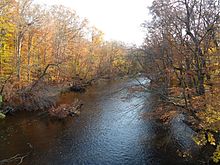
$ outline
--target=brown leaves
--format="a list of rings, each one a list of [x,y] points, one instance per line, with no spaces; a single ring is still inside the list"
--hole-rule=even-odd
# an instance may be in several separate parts
[[[67,104],[62,104],[55,108],[56,107],[53,107],[50,109],[48,111],[51,116],[61,119],[65,118],[69,116],[79,115],[80,113],[79,109],[81,108],[82,104],[77,98],[73,103],[69,105]]]
[[[160,118],[165,124],[168,124],[173,118],[177,116],[178,112],[175,110],[171,110],[169,111],[168,111],[163,114],[162,115]]]
[[[159,119],[161,121],[165,124],[169,124],[172,120],[173,119],[179,114],[178,108],[171,104],[160,103],[154,110],[150,112],[146,112],[144,115],[145,118],[155,119]]]
[[[205,96],[194,96],[193,98],[192,96],[191,103],[193,109],[197,109],[201,110],[205,108],[205,104],[206,104],[204,100],[205,100]]]

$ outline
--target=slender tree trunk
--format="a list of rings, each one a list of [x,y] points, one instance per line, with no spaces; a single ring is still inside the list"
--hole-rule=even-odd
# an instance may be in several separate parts
[[[197,63],[198,61],[197,68],[198,84],[198,93],[199,95],[203,95],[205,92],[204,82],[205,80],[205,68],[206,64],[201,48],[196,49],[198,50],[197,53],[198,51],[197,59],[198,57]]]
[[[23,37],[21,33],[20,33],[17,38],[17,46],[16,50],[17,56],[17,67],[16,65],[17,71],[17,77],[20,82],[21,76],[21,53],[22,43]]]
[[[28,81],[30,81],[30,77],[31,75],[30,76],[31,70],[31,62],[30,64],[31,58],[31,52],[32,42],[33,34],[30,34],[29,32],[28,45],[27,57],[28,59]]]

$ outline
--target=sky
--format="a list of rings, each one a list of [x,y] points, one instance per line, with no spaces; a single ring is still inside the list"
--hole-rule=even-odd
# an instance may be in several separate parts
[[[46,4],[50,5],[55,4],[61,4],[65,6],[69,7],[75,10],[80,17],[84,17],[88,19],[91,25],[96,27],[102,31],[103,31],[105,35],[104,40],[116,40],[124,42],[129,44],[133,44],[140,45],[145,37],[144,33],[140,26],[145,20],[149,19],[147,6],[151,6],[152,0],[35,0],[35,1]]]

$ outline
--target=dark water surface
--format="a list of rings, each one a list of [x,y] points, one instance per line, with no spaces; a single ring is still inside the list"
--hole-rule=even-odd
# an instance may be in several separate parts
[[[81,99],[84,104],[80,116],[62,121],[57,121],[46,118],[38,113],[19,113],[15,116],[11,116],[0,122],[0,160],[13,156],[19,153],[23,154],[31,151],[30,146],[33,148],[31,153],[25,158],[22,164],[29,165],[61,165],[84,164],[98,164],[102,165],[107,164],[133,164],[161,165],[164,164],[193,164],[189,157],[184,158],[180,158],[177,150],[182,151],[188,151],[194,144],[191,137],[193,132],[185,125],[181,121],[181,116],[174,120],[170,127],[164,127],[158,122],[143,118],[142,114],[152,109],[153,95],[132,90],[126,87],[133,87],[139,83],[135,80],[118,80],[116,81],[104,81],[90,88],[86,93],[80,94],[69,93],[63,94],[60,98],[59,103],[71,103],[76,98]],[[146,81],[143,78],[139,81]]]

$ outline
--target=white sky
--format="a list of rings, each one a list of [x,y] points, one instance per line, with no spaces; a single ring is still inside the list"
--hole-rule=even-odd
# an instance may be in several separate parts
[[[151,6],[152,0],[34,0],[46,4],[61,4],[74,9],[80,17],[84,17],[88,18],[89,22],[96,27],[101,30],[105,33],[105,40],[117,40],[122,41],[126,43],[133,43],[139,45],[143,42],[144,34],[141,29],[140,24],[150,17],[148,17],[148,11],[147,6]]]

